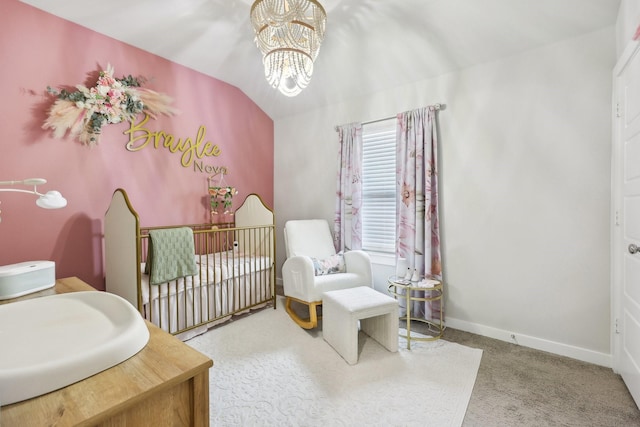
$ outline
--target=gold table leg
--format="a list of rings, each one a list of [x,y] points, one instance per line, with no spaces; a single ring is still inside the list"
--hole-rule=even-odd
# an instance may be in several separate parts
[[[388,292],[398,300],[404,298],[406,305],[406,313],[402,318],[406,323],[406,336],[401,335],[399,336],[407,339],[407,349],[411,350],[411,340],[420,341],[433,341],[442,337],[445,327],[443,323],[442,310],[442,304],[443,290],[442,283],[438,283],[435,287],[427,287],[413,286],[409,284],[399,282],[400,278],[390,277],[388,280]],[[414,301],[421,301],[425,302],[436,301],[440,301],[441,305],[440,309],[439,322],[431,320],[416,318],[412,318],[411,313],[412,308],[411,306]],[[433,332],[437,335],[430,337],[411,337],[411,326],[412,320],[424,323],[428,326],[429,331]],[[425,296],[419,296],[413,297],[412,292],[420,291],[425,293]],[[404,289],[404,294],[399,293]]]
[[[406,300],[406,315],[407,345],[407,349],[410,350],[411,344],[410,346],[411,340],[411,292],[410,288],[409,288],[405,290]]]

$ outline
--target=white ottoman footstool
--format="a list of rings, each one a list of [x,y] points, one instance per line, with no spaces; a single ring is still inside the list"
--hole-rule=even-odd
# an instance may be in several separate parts
[[[358,322],[366,334],[392,352],[397,352],[398,346],[398,329],[399,325],[397,300],[371,288],[365,286],[354,288],[325,292],[323,296],[323,338],[350,364],[356,364],[358,360]]]

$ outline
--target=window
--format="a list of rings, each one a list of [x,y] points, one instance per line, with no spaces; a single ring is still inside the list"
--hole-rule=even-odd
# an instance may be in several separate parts
[[[395,172],[396,168],[396,120],[393,118],[373,123],[363,124],[362,204],[362,241],[363,249],[367,251],[395,254],[396,208]]]

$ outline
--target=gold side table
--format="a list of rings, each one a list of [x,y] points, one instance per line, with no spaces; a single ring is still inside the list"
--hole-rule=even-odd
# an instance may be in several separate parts
[[[398,300],[404,300],[406,304],[406,314],[400,317],[400,320],[406,321],[406,335],[399,334],[399,336],[407,339],[407,349],[411,349],[411,341],[433,341],[442,337],[445,328],[442,315],[442,306],[443,286],[439,280],[434,286],[419,286],[420,282],[414,282],[395,276],[388,277],[388,292]],[[439,319],[429,320],[412,316],[412,303],[417,301],[421,302],[440,301]],[[430,332],[434,335],[430,337],[418,337],[411,334],[411,321],[416,321],[426,324]]]

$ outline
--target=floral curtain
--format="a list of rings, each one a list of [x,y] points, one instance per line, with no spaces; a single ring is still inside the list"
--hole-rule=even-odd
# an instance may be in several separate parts
[[[396,254],[397,259],[404,258],[411,269],[416,269],[419,275],[442,279],[440,248],[440,237],[438,211],[438,187],[436,113],[436,108],[432,106],[397,114],[397,131],[396,135],[397,153],[397,189],[396,214],[397,221]],[[421,316],[427,319],[439,318],[441,307],[438,301],[428,303],[418,302],[412,308],[412,315]]]
[[[362,245],[362,229],[360,208],[362,203],[361,194],[362,185],[361,181],[362,161],[362,125],[358,122],[335,127],[339,136],[339,146],[335,217],[334,224],[334,243],[337,251],[343,251],[361,249]]]

